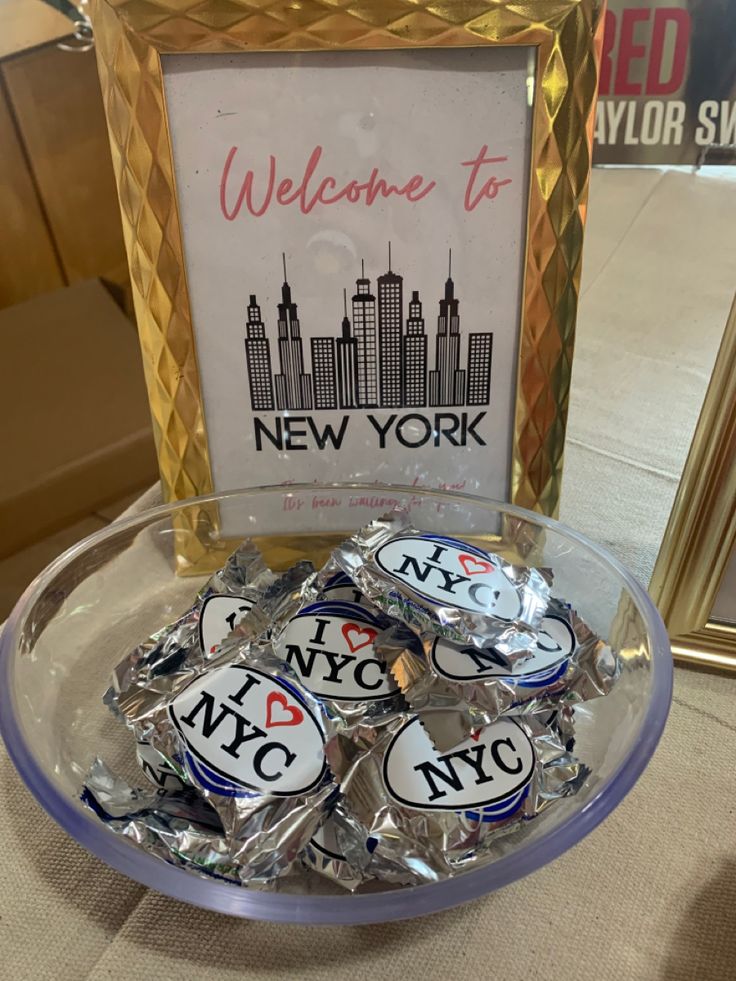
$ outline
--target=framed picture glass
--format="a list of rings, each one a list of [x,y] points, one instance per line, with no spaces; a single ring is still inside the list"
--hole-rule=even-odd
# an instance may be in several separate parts
[[[726,328],[650,586],[650,591],[658,605],[670,633],[675,657],[687,663],[736,670],[736,304],[735,300]]]
[[[716,595],[711,613],[714,622],[726,627],[736,628],[736,549],[734,549],[726,565],[726,569]],[[736,645],[736,636],[733,641]]]

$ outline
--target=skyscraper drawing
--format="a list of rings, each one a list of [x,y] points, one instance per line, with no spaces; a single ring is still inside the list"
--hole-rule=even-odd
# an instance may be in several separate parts
[[[347,290],[343,290],[344,315],[338,336],[311,336],[306,326],[308,352],[311,356],[311,374],[307,372],[297,305],[293,300],[284,258],[284,278],[278,310],[277,342],[280,371],[274,375],[269,340],[256,295],[251,293],[247,313],[245,348],[252,412],[321,410],[325,411],[375,409],[477,406],[490,404],[493,354],[493,331],[467,333],[465,341],[460,331],[459,304],[452,275],[451,259],[443,296],[439,301],[433,370],[429,370],[429,343],[419,290],[412,290],[406,320],[403,314],[403,276],[393,270],[389,243],[388,271],[378,277],[375,297],[363,262],[352,300],[352,321],[348,314]]]
[[[326,336],[311,338],[312,372],[314,395],[314,409],[319,410],[337,409],[337,395],[335,349],[335,341],[333,337]]]
[[[460,359],[459,302],[454,295],[454,283],[451,276],[451,251],[450,263],[444,298],[439,301],[439,311],[436,342],[435,370],[430,372],[429,381],[429,406],[462,406],[465,398],[465,371],[459,368]]]
[[[398,407],[402,406],[402,363],[403,359],[402,342],[403,298],[403,278],[391,270],[391,246],[389,242],[389,270],[377,279],[378,307],[378,342],[379,394],[381,407]]]
[[[246,360],[248,369],[251,403],[253,411],[273,411],[274,404],[270,350],[270,343],[265,334],[265,326],[261,318],[261,311],[256,301],[256,296],[251,294],[247,314],[247,335],[245,341]]]
[[[403,365],[404,377],[403,384],[405,407],[424,407],[427,403],[426,383],[427,377],[427,340],[421,302],[418,291],[413,291],[409,307],[409,314],[406,324],[406,335],[404,339]]]
[[[282,302],[278,304],[278,344],[281,372],[275,378],[276,401],[278,410],[306,410],[312,408],[311,385],[311,377],[304,372],[303,350],[296,302],[292,302],[290,287],[287,280],[285,255],[283,255],[284,281],[282,288]]]
[[[357,340],[351,336],[351,325],[347,313],[347,291],[344,289],[344,317],[342,321],[341,336],[337,338],[336,344],[337,350],[337,379],[339,407],[343,409],[357,408],[357,388],[358,384],[357,367]]]
[[[374,408],[378,406],[377,362],[376,339],[376,299],[370,292],[370,281],[365,276],[364,263],[362,263],[361,278],[356,281],[356,294],[352,297],[353,330],[357,345],[357,407]]]
[[[490,401],[492,351],[493,333],[470,333],[467,366],[467,406],[488,405]]]

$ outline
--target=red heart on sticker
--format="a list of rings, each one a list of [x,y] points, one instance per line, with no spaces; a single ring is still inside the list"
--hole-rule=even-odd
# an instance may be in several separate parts
[[[494,566],[489,562],[477,558],[468,554],[463,554],[459,556],[459,561],[465,573],[470,576],[485,573],[490,573],[494,571]]]
[[[266,715],[265,728],[269,728],[281,726],[292,726],[301,724],[304,720],[304,715],[299,707],[289,703],[286,696],[279,692],[272,692],[267,696],[266,707]]]
[[[377,630],[367,627],[362,627],[354,623],[347,623],[342,626],[342,634],[351,652],[355,653],[357,651],[372,644],[378,632]]]
[[[482,729],[478,729],[470,733],[470,738],[475,742],[477,742],[482,732]]]

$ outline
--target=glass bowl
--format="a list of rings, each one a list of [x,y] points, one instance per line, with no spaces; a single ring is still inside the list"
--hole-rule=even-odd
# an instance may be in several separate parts
[[[647,765],[665,725],[671,699],[672,661],[666,629],[645,590],[609,552],[555,521],[515,507],[457,493],[375,485],[271,486],[200,498],[176,505],[159,507],[114,524],[70,548],[32,583],[16,606],[0,637],[0,730],[18,771],[41,805],[70,835],[111,866],[155,890],[206,908],[244,917],[303,923],[367,923],[426,914],[476,898],[532,872],[580,841],[620,803]],[[208,575],[243,536],[253,535],[273,569],[284,569],[305,556],[319,565],[342,538],[397,503],[410,507],[414,523],[422,530],[467,539],[522,563],[553,569],[555,594],[570,600],[593,629],[621,652],[623,672],[611,695],[576,706],[576,753],[592,770],[578,795],[558,801],[539,818],[497,841],[490,864],[445,881],[412,888],[376,887],[364,893],[346,894],[319,877],[274,891],[240,887],[173,867],[113,834],[79,802],[79,791],[95,755],[134,780],[134,741],[100,701],[114,664],[136,644],[185,610]]]

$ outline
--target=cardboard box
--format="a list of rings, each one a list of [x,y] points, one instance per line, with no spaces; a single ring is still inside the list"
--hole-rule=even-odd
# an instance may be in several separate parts
[[[0,433],[0,557],[5,556],[106,503],[157,479],[157,465],[137,333],[98,280],[89,280],[0,310],[0,404],[3,422]]]
[[[74,30],[72,22],[42,0],[0,0],[0,212],[4,218],[0,230],[0,308],[21,302],[37,294],[94,277],[110,280],[122,292],[122,302],[129,303],[129,282],[118,203],[94,51],[62,51],[57,44]]]

